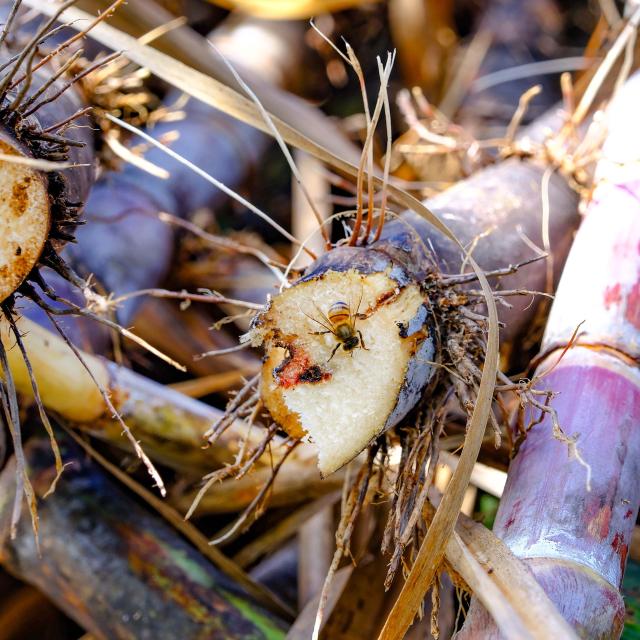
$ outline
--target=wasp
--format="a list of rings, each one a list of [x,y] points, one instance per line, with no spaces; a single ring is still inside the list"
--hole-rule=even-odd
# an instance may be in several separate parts
[[[361,331],[356,328],[356,321],[359,316],[358,312],[360,303],[355,313],[351,310],[350,305],[342,301],[336,301],[330,306],[326,315],[316,306],[317,310],[322,317],[322,321],[307,315],[310,319],[324,327],[325,331],[312,332],[312,335],[324,335],[330,333],[336,338],[337,342],[327,362],[331,360],[339,348],[342,346],[343,350],[353,355],[353,351],[359,347],[368,350],[365,344]]]

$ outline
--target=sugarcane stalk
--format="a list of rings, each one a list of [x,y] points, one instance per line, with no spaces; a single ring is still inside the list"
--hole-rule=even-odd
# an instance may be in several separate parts
[[[166,524],[152,515],[119,489],[99,467],[67,440],[60,438],[67,468],[54,496],[40,502],[40,554],[29,530],[29,523],[22,521],[16,539],[10,539],[8,523],[10,517],[14,464],[10,462],[0,477],[0,537],[0,560],[11,572],[40,589],[72,618],[97,638],[257,638],[272,639],[284,637],[284,624],[251,602],[246,595],[209,563]],[[36,491],[41,496],[46,490],[53,470],[48,443],[36,440],[27,444],[26,451]]]
[[[315,466],[316,454],[311,446],[295,452],[280,469],[273,483],[268,505],[275,508],[299,504],[309,500],[313,500],[340,489],[344,481],[344,474],[339,472],[325,479],[320,477]],[[200,499],[195,513],[199,515],[233,513],[245,508],[251,503],[271,479],[273,474],[271,467],[261,463],[257,469],[239,479],[233,478],[220,482]],[[180,512],[187,512],[196,497],[196,491],[170,498]],[[277,451],[274,460],[278,459]]]
[[[525,237],[538,248],[543,249],[544,198],[548,197],[548,231],[555,278],[559,276],[579,220],[577,211],[578,197],[563,177],[554,173],[549,183],[548,193],[540,192],[546,167],[538,163],[512,159],[480,171],[440,194],[425,201],[425,205],[446,223],[466,247],[475,242],[473,256],[481,267],[488,272],[521,263],[535,257],[537,253],[526,244]],[[464,261],[459,251],[439,233],[433,231],[422,218],[411,212],[404,212],[401,221],[390,220],[383,237],[398,236],[390,242],[398,245],[408,234],[405,221],[418,230],[419,237],[432,245],[439,266],[444,273],[457,274]],[[543,301],[538,297],[530,306],[531,298],[510,300],[512,307],[499,309],[500,320],[506,325],[501,329],[501,347],[511,349],[527,332]],[[500,278],[501,288],[546,291],[547,266],[543,260],[528,265]],[[540,126],[550,121],[543,117]]]
[[[262,375],[262,396],[273,417],[292,435],[309,432],[320,450],[320,470],[325,476],[344,464],[381,433],[401,420],[420,398],[435,369],[428,363],[439,358],[433,339],[437,335],[431,303],[423,303],[421,287],[435,271],[451,275],[459,273],[464,260],[458,250],[416,213],[408,212],[386,222],[380,239],[364,247],[339,247],[320,257],[297,283],[272,301],[270,308],[255,320],[254,344],[265,343],[267,354]],[[550,176],[548,193],[540,196],[540,188],[546,168],[540,164],[512,159],[479,172],[424,203],[451,228],[463,245],[476,244],[472,256],[485,271],[516,264],[536,254],[527,242],[542,245],[543,196],[551,209],[548,232],[556,271],[564,259],[577,221],[577,196],[561,176]],[[331,335],[327,312],[336,301],[348,302],[361,341],[350,357],[341,350],[332,353],[340,343]],[[538,308],[528,297],[502,313],[504,341],[512,345],[526,330]],[[540,261],[501,279],[506,289],[545,290],[548,267]],[[355,428],[353,416],[359,416]]]
[[[183,516],[169,505],[164,499],[159,497],[139,483],[131,476],[111,462],[95,449],[89,442],[65,427],[67,434],[97,463],[118,482],[136,495],[191,543],[195,546],[198,551],[233,581],[246,591],[249,596],[279,617],[290,619],[293,610],[288,607],[274,594],[254,581],[232,560],[214,546],[209,544],[209,539],[194,525],[185,521]]]
[[[640,77],[636,74],[614,99],[607,116],[608,135],[597,170],[595,191],[567,262],[550,315],[534,380],[538,389],[549,389],[556,394],[550,402],[555,413],[543,412],[541,422],[530,428],[512,464],[493,530],[525,562],[568,622],[585,638],[618,638],[624,622],[624,604],[619,591],[640,502],[637,480],[640,462],[640,434],[637,428],[640,413],[640,376],[637,366],[640,345],[638,291],[640,233],[639,176],[635,153],[640,136],[635,110],[640,96]],[[460,638],[495,638],[500,636],[482,608],[474,601]],[[564,354],[576,331],[575,346]]]

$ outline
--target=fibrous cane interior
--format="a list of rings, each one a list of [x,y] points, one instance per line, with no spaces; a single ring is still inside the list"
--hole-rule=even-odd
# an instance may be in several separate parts
[[[328,271],[314,279],[295,285],[275,298],[268,309],[255,324],[252,340],[264,343],[266,353],[262,377],[262,396],[273,417],[291,436],[306,435],[318,448],[320,471],[325,477],[355,457],[377,436],[400,419],[411,408],[406,401],[415,401],[415,391],[424,388],[433,352],[433,343],[425,323],[426,311],[422,294],[417,284],[402,287],[385,272],[365,274],[349,271]],[[337,301],[349,305],[354,332],[362,341],[351,351],[344,350],[341,340],[328,329],[335,329],[328,317],[330,309]]]

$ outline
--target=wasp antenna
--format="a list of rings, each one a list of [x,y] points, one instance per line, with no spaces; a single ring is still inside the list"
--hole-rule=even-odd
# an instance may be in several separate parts
[[[315,322],[320,325],[326,329],[331,333],[333,333],[332,329],[328,326],[327,325],[308,314],[304,311],[302,309],[299,305],[298,307],[301,313],[314,322]],[[325,317],[319,309],[317,310],[322,314],[323,318]],[[316,307],[317,309],[317,304]],[[327,321],[328,323],[328,318]]]

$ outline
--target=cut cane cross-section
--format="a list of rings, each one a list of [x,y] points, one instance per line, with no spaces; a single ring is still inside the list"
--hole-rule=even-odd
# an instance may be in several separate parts
[[[376,252],[344,249],[331,251],[300,281],[273,299],[267,310],[256,318],[252,333],[254,344],[263,343],[266,352],[262,373],[262,397],[273,418],[293,437],[307,436],[318,448],[319,468],[323,476],[329,475],[354,458],[383,432],[398,423],[415,404],[433,373],[434,340],[429,327],[429,313],[420,286],[389,260]],[[335,333],[326,313],[335,302],[344,302],[350,309],[354,334],[358,336],[358,346],[348,351]],[[353,261],[354,252],[363,259]],[[353,259],[342,260],[346,253]]]
[[[37,263],[48,237],[50,225],[49,200],[46,182],[38,171],[26,165],[8,160],[0,160],[0,173],[2,177],[0,184],[0,303],[10,296],[21,284]],[[15,146],[0,137],[0,153],[6,156],[13,156],[19,159],[25,156]]]

